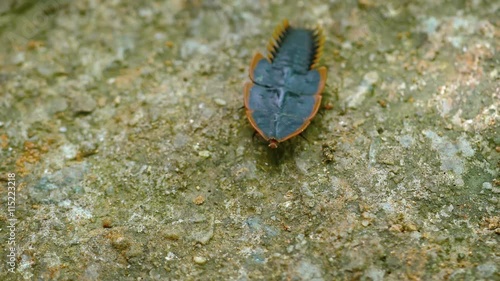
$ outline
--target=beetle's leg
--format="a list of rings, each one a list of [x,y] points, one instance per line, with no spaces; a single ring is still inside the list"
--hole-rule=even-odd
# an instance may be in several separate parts
[[[262,136],[258,133],[259,132],[255,130],[252,135],[252,141],[255,141],[256,136],[258,137],[260,142],[263,143],[267,143],[267,141],[261,137]]]
[[[298,135],[308,142],[311,142],[302,134],[304,133],[301,133]]]
[[[254,142],[255,138],[255,136],[259,133],[256,131],[254,131],[252,135],[252,139]]]

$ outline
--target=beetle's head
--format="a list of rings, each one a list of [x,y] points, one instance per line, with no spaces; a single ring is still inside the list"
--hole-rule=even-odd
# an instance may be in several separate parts
[[[270,139],[269,141],[269,145],[268,146],[273,149],[276,149],[277,148],[279,143],[278,141],[274,139]]]

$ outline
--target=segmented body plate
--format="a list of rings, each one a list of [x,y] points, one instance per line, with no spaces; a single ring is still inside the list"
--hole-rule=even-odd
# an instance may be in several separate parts
[[[314,30],[294,28],[289,25],[287,20],[277,27],[270,42],[267,47],[268,51],[267,59],[259,53],[254,56],[251,64],[249,74],[252,81],[245,84],[244,97],[247,117],[254,128],[263,138],[270,142],[270,147],[277,147],[278,143],[284,141],[297,135],[307,128],[312,118],[317,114],[321,101],[321,95],[326,82],[326,67],[317,67],[323,49],[324,37],[320,27]]]

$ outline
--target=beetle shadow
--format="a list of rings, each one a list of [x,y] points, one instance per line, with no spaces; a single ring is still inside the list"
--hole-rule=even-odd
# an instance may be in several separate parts
[[[281,167],[287,163],[294,160],[294,155],[296,148],[299,144],[297,139],[295,138],[279,144],[277,148],[273,149],[268,147],[267,142],[262,142],[264,141],[259,142],[255,141],[255,145],[262,145],[262,149],[265,156],[259,159],[263,160],[271,169]]]
[[[289,161],[291,159],[293,159],[294,150],[294,145],[289,143],[290,142],[284,142],[286,143],[282,143],[275,149],[270,149],[269,147],[267,154],[267,158],[269,165],[273,166],[274,167],[278,167]]]

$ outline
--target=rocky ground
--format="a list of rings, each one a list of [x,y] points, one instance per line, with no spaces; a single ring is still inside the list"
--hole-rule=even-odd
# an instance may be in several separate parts
[[[178,0],[164,1],[109,1],[87,0],[9,1],[0,3],[0,202],[1,280],[500,280],[500,175],[500,59],[499,2],[483,0],[445,1],[333,1]],[[253,133],[242,109],[242,88],[253,53],[262,52],[275,26],[286,17],[295,26],[323,26],[327,39],[322,64],[329,68],[322,109],[303,136],[283,143],[277,150],[271,150]],[[9,264],[10,241],[15,241],[13,264]],[[16,185],[15,200],[9,199],[8,186]],[[15,211],[7,209],[9,202],[15,202]]]

